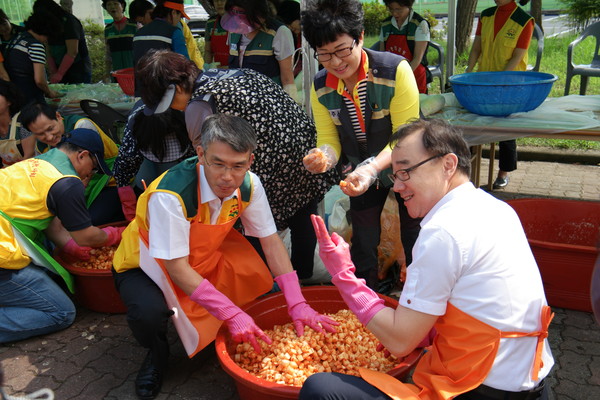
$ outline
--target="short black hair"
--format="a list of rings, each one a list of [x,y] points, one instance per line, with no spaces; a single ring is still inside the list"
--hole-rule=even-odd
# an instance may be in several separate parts
[[[384,4],[388,7],[393,3],[398,3],[399,5],[407,7],[412,9],[414,2],[414,0],[383,0]]]
[[[394,147],[407,137],[412,134],[419,131],[423,131],[422,142],[425,149],[431,156],[439,154],[447,154],[452,153],[456,155],[458,159],[457,170],[470,177],[471,161],[471,156],[469,147],[460,130],[444,120],[440,119],[415,119],[406,124],[401,126],[391,137],[389,142],[390,146]]]
[[[48,37],[55,37],[58,33],[62,31],[62,26],[59,19],[53,14],[47,11],[43,10],[39,10],[30,15],[30,16],[24,23],[25,30],[29,31],[30,30],[34,32],[39,35],[42,35]]]
[[[126,8],[126,4],[125,0],[116,0],[119,1],[121,4],[124,11]],[[102,0],[102,6],[105,10],[106,8],[106,3],[112,0]]]
[[[129,18],[133,20],[138,17],[142,17],[143,18],[147,10],[154,9],[155,6],[147,0],[135,0],[130,3],[129,8]]]
[[[0,78],[0,95],[4,97],[10,104],[9,109],[9,113],[11,117],[20,111],[25,99],[23,95],[17,86],[13,82],[2,80]]]
[[[293,0],[286,0],[281,2],[277,8],[278,12],[278,16],[283,24],[289,25],[296,20],[300,19],[300,5],[297,1]]]
[[[359,40],[364,30],[364,11],[362,5],[359,0],[308,0],[307,9],[301,12],[301,22],[303,34],[310,46],[314,49],[335,41],[341,34],[347,34],[357,41]]]
[[[36,102],[27,104],[21,111],[20,118],[21,123],[24,128],[29,130],[29,125],[35,122],[38,117],[43,114],[48,118],[52,120],[56,120],[57,119],[56,115],[57,109],[51,106],[46,103]]]

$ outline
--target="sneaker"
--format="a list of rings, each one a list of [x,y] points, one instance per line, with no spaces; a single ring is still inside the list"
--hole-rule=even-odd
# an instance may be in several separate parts
[[[503,188],[507,186],[509,182],[509,177],[507,176],[505,177],[497,177],[493,184],[493,189],[499,189]]]

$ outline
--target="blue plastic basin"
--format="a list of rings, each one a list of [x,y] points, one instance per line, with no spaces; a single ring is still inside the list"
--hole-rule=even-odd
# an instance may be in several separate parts
[[[473,113],[486,116],[506,116],[513,113],[530,111],[538,107],[546,98],[552,88],[553,83],[559,78],[555,75],[547,73],[530,71],[500,71],[496,72],[477,72],[454,75],[449,78],[454,93],[458,101],[464,108]]]

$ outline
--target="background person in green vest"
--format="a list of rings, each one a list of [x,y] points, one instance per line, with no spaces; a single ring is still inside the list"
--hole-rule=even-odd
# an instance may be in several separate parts
[[[54,280],[59,273],[66,281],[70,275],[48,256],[48,252],[41,244],[44,232],[62,254],[76,260],[89,258],[91,247],[111,246],[120,243],[122,228],[109,227],[100,229],[93,225],[85,203],[84,190],[85,183],[96,173],[112,174],[104,160],[104,146],[97,133],[86,129],[75,129],[58,147],[43,154],[0,170],[0,305],[0,344],[52,332],[69,327],[75,318],[75,307],[63,290]],[[56,229],[54,217],[58,217],[66,230]]]
[[[494,0],[497,6],[486,9],[481,13],[477,28],[475,39],[470,53],[466,72],[472,72],[477,64],[479,65],[478,71],[526,71],[528,58],[527,52],[531,41],[534,28],[534,21],[532,17],[518,6],[514,0]],[[516,140],[499,142],[499,169],[497,177],[493,184],[494,190],[506,187],[509,181],[509,173],[517,168],[517,155]],[[530,0],[520,0],[518,4],[525,6]]]
[[[380,31],[380,51],[388,51],[405,57],[409,62],[413,71],[420,93],[427,93],[427,84],[431,79],[427,66],[426,52],[430,38],[429,22],[412,9],[415,0],[383,0],[391,16],[384,21]]]
[[[311,92],[311,105],[317,131],[317,146],[304,158],[306,170],[317,175],[334,169],[339,162],[341,171],[347,175],[341,183],[341,190],[350,197],[350,212],[352,224],[352,259],[357,269],[357,276],[365,280],[372,289],[379,290],[379,280],[386,277],[379,276],[377,253],[381,232],[380,217],[392,183],[386,176],[391,170],[391,149],[388,144],[389,139],[398,128],[419,116],[419,95],[413,72],[407,60],[396,54],[364,49],[364,11],[359,0],[315,0],[309,2],[307,9],[301,13],[303,34],[309,44],[315,51],[315,57],[325,67],[316,74]],[[412,259],[412,249],[420,228],[418,218],[412,218],[407,211],[402,198],[396,193],[399,209],[402,242],[404,247],[404,259],[398,259],[398,265],[409,265]]]
[[[126,68],[133,68],[133,55],[132,50],[133,42],[133,38],[137,30],[137,24],[130,22],[124,14],[124,10],[126,6],[125,0],[102,0],[102,7],[113,17],[113,22],[106,25],[104,32],[106,44],[106,62],[108,71],[114,71]]]
[[[32,103],[24,107],[21,113],[21,124],[35,136],[37,140],[36,150],[38,154],[43,153],[56,146],[62,141],[65,134],[79,128],[89,129],[97,134],[103,144],[105,161],[111,168],[118,153],[118,147],[91,119],[77,115],[68,115],[64,117],[54,108],[44,103]],[[114,181],[107,176],[94,176],[86,189],[87,204],[94,224],[101,225],[124,220],[123,210]]]
[[[266,75],[282,86],[285,90],[296,102],[300,102],[294,80],[293,71],[293,63],[294,43],[291,30],[282,23],[275,19],[270,10],[267,0],[228,0],[225,7],[226,12],[221,20],[221,24],[229,33],[229,68],[251,68]]]

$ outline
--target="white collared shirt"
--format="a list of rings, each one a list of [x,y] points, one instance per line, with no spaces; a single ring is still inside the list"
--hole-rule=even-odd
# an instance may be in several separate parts
[[[547,304],[539,271],[517,214],[509,205],[478,189],[468,182],[447,193],[421,221],[422,228],[413,249],[413,261],[407,270],[407,278],[400,299],[401,306],[432,315],[444,315],[448,301],[465,313],[502,331],[534,332],[540,329],[540,315],[542,307]],[[491,370],[483,384],[502,390],[521,391],[536,387],[530,376],[537,339],[533,337],[501,339],[500,346]],[[543,366],[539,374],[540,380],[546,376],[554,363],[547,339],[542,356]]]
[[[169,260],[189,256],[190,223],[185,216],[179,199],[174,195],[163,192],[157,192],[152,194],[148,203],[148,214],[150,254],[152,257]],[[250,203],[240,215],[246,235],[262,238],[270,235],[276,232],[276,228],[264,189],[257,174],[251,173],[253,180],[253,191]],[[230,196],[221,200],[214,193],[210,187],[204,175],[204,168],[201,164],[200,172],[201,204],[208,204],[211,217],[211,224],[215,224],[220,213],[223,202],[237,195],[237,191]]]

